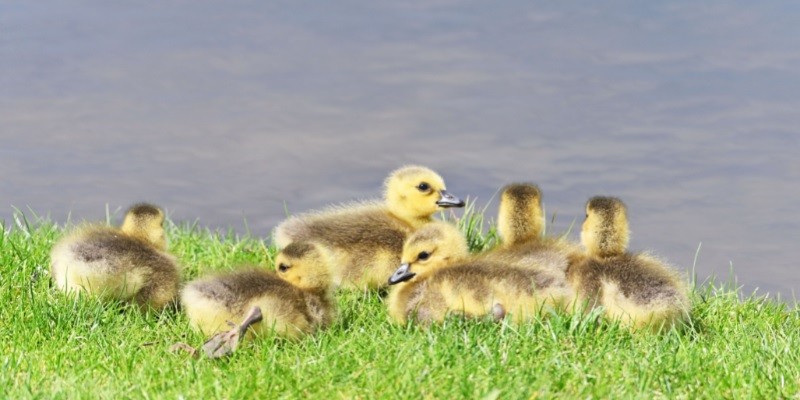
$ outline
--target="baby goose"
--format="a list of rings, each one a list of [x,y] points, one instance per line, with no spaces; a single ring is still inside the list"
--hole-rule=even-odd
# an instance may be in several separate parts
[[[498,214],[498,232],[503,242],[496,248],[480,255],[490,259],[521,268],[529,268],[548,269],[554,272],[561,271],[562,280],[569,264],[581,254],[579,247],[560,237],[549,237],[544,235],[545,219],[541,199],[541,191],[535,184],[525,183],[512,183],[502,189]]]
[[[443,320],[448,312],[453,311],[476,317],[492,315],[499,319],[507,312],[511,313],[517,322],[528,319],[545,311],[568,304],[571,300],[571,292],[563,279],[558,279],[558,275],[544,270],[516,268],[484,258],[469,257],[465,236],[454,226],[444,222],[434,222],[421,228],[411,235],[405,243],[402,255],[402,264],[389,279],[389,284],[396,285],[390,292],[387,301],[391,319],[402,324],[412,317],[424,324]]]
[[[92,225],[81,228],[60,240],[51,250],[51,274],[58,289],[67,292],[84,292],[108,298],[122,300],[132,300],[143,308],[160,309],[176,298],[179,281],[179,270],[175,259],[165,252],[166,242],[163,226],[164,214],[161,209],[153,205],[142,203],[133,206],[127,211],[121,228]]]
[[[295,242],[283,249],[276,258],[277,273],[257,268],[247,268],[198,279],[187,284],[181,295],[181,301],[192,326],[209,336],[229,329],[227,321],[240,322],[253,307],[259,307],[263,316],[263,321],[252,325],[253,331],[261,333],[271,331],[289,338],[296,338],[306,333],[311,333],[330,324],[335,316],[335,302],[332,296],[332,286],[326,260],[318,246],[307,242]]]
[[[419,166],[405,166],[391,173],[385,182],[384,202],[373,202],[357,203],[290,217],[275,229],[275,242],[280,249],[295,241],[312,241],[325,247],[330,257],[334,283],[348,287],[371,288],[386,286],[386,278],[397,267],[405,238],[414,230],[432,221],[432,214],[446,207],[464,207],[464,202],[446,191],[443,179],[432,170]]]
[[[577,291],[579,301],[587,302],[590,307],[603,305],[607,316],[633,328],[650,327],[656,330],[673,326],[687,318],[691,307],[686,285],[677,272],[652,256],[627,252],[629,235],[626,205],[618,198],[597,196],[590,199],[586,206],[586,219],[582,226],[581,241],[586,249],[586,259],[569,267],[567,274],[569,280]]]
[[[502,187],[498,212],[498,232],[502,238],[504,247],[509,247],[516,244],[541,240],[544,230],[544,215],[541,200],[541,191],[537,185],[525,183],[513,183]]]

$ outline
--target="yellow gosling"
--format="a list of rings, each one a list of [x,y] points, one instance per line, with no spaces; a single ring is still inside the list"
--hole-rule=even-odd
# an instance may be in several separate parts
[[[312,241],[323,247],[328,258],[336,286],[362,289],[386,286],[386,279],[397,267],[405,238],[416,229],[430,222],[434,213],[448,207],[462,207],[464,202],[447,192],[444,181],[438,174],[428,168],[419,166],[405,166],[391,173],[385,182],[384,201],[353,203],[290,217],[275,228],[274,237],[277,247],[283,248],[296,241]]]
[[[121,229],[102,225],[89,225],[78,229],[58,241],[51,250],[51,275],[57,289],[67,292],[81,292],[109,299],[133,301],[142,308],[161,309],[176,298],[180,277],[179,268],[174,258],[165,252],[166,240],[163,227],[164,211],[153,205],[143,203],[134,205],[127,211]]]
[[[192,326],[208,336],[230,329],[228,321],[239,323],[253,307],[259,307],[263,316],[262,320],[252,325],[251,333],[262,334],[272,331],[278,335],[293,339],[326,327],[334,320],[336,312],[330,273],[324,255],[316,245],[306,242],[295,242],[283,249],[276,257],[276,272],[257,268],[245,268],[230,272],[204,277],[188,283],[181,293],[181,302]]]
[[[502,247],[508,247],[522,243],[534,241],[538,242],[543,238],[545,221],[542,205],[541,191],[537,185],[525,183],[513,183],[502,187],[498,212],[498,232],[502,239]]]
[[[590,199],[586,207],[586,218],[581,230],[581,241],[586,249],[585,259],[572,265],[567,272],[568,278],[577,292],[577,301],[590,307],[603,306],[606,316],[634,329],[647,327],[656,331],[675,326],[688,318],[691,306],[685,281],[676,271],[662,261],[648,254],[626,252],[630,235],[628,225],[627,208],[619,198],[598,196]]]
[[[389,315],[395,322],[403,324],[412,319],[423,324],[442,321],[448,313],[453,312],[472,317],[491,315],[500,318],[509,312],[516,322],[527,320],[553,309],[562,307],[571,302],[571,292],[565,282],[547,271],[514,267],[486,259],[469,256],[465,238],[456,226],[443,222],[435,222],[422,227],[409,237],[404,246],[401,265],[389,279],[389,283],[396,286],[391,289],[387,300]]]
[[[495,262],[520,268],[527,268],[548,272],[561,281],[565,280],[565,275],[568,265],[583,255],[580,247],[560,237],[549,237],[544,234],[545,225],[541,191],[535,184],[527,183],[512,183],[502,189],[498,214],[498,232],[502,239],[502,243],[494,249],[480,254],[479,256]]]

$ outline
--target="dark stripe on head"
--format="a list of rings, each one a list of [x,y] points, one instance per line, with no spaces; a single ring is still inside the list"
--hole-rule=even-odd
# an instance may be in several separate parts
[[[412,238],[409,240],[409,244],[415,244],[420,242],[431,241],[436,241],[441,239],[444,237],[444,233],[442,231],[439,227],[432,226],[428,226],[422,228],[413,234]]]
[[[144,217],[146,216],[157,217],[163,214],[160,208],[154,205],[147,203],[138,203],[131,206],[126,213],[138,217]]]
[[[605,216],[612,216],[621,211],[624,213],[626,211],[626,207],[622,200],[616,197],[602,196],[594,196],[587,203],[587,209],[603,214]]]
[[[306,242],[293,242],[280,251],[280,252],[288,257],[295,258],[300,258],[304,256],[315,249],[314,245]]]
[[[537,185],[530,183],[513,183],[505,186],[502,190],[503,196],[518,203],[525,202],[532,198],[541,199],[541,191]]]

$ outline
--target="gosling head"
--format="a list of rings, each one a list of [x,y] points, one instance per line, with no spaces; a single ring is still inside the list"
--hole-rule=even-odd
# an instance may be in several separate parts
[[[401,258],[401,265],[388,280],[389,284],[393,285],[401,282],[419,280],[423,279],[438,270],[468,255],[468,248],[466,239],[460,230],[454,225],[441,221],[437,221],[425,225],[413,233],[405,242]]]
[[[528,240],[535,240],[541,238],[544,230],[544,216],[541,201],[541,191],[535,184],[523,183],[514,183],[503,187],[501,195],[498,216],[498,231],[506,244],[516,243]]]
[[[326,258],[318,246],[312,243],[306,242],[293,242],[281,250],[277,255],[275,261],[276,269],[278,277],[301,289],[326,289],[332,286],[332,278]]]
[[[623,254],[627,249],[630,234],[628,226],[627,209],[625,205],[620,199],[612,197],[595,196],[588,201],[586,207],[586,218],[583,224],[581,234],[581,242],[591,256],[609,257]]]
[[[167,245],[163,223],[165,219],[164,213],[161,209],[154,205],[146,203],[140,203],[132,206],[127,210],[124,219],[121,229],[125,234],[141,239],[151,244],[161,250],[165,250]]]
[[[432,215],[443,208],[456,207],[463,207],[465,203],[457,197],[447,192],[443,178],[428,168],[420,166],[406,166],[393,171],[385,181],[385,198],[391,212],[407,221],[427,220]]]

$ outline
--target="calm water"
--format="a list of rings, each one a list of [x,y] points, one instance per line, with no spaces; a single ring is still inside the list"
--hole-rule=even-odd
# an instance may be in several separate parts
[[[628,202],[635,249],[650,249],[688,270],[702,241],[697,270],[700,280],[712,274],[726,278],[731,267],[747,291],[778,293],[789,300],[800,287],[800,178],[800,4],[793,2],[611,2],[568,5],[557,2],[505,2],[503,6],[475,1],[426,1],[376,2],[192,2],[16,1],[0,1],[0,218],[10,221],[13,206],[29,207],[58,221],[103,218],[106,203],[114,210],[143,199],[165,206],[176,220],[195,220],[211,228],[232,226],[243,232],[244,217],[253,233],[266,236],[287,210],[297,212],[335,202],[378,196],[384,175],[404,163],[423,163],[441,172],[452,192],[486,204],[501,185],[514,181],[535,181],[543,188],[548,213],[557,213],[556,231],[583,217],[583,202],[593,194],[616,194]]]

